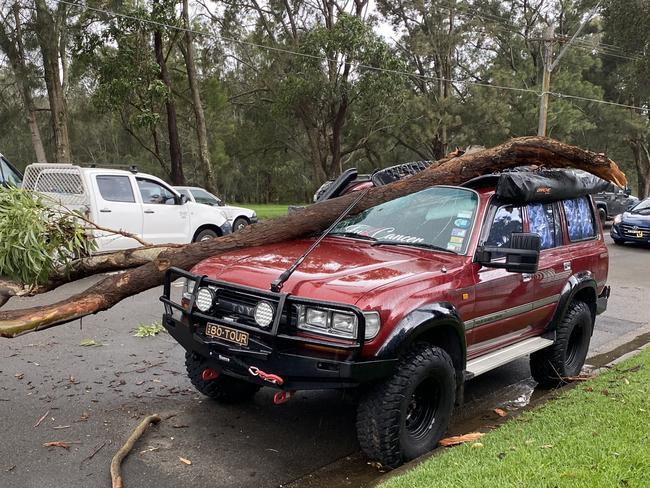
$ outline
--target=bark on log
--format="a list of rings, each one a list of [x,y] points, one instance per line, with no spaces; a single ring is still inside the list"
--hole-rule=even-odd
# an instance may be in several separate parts
[[[207,241],[190,244],[162,252],[155,260],[121,274],[108,277],[81,293],[52,305],[0,312],[0,336],[10,337],[60,324],[108,309],[125,298],[161,284],[166,271],[173,266],[188,270],[203,259],[235,249],[274,243],[297,238],[325,230],[358,195],[353,193],[308,207],[292,215],[252,225],[237,233]],[[535,165],[547,167],[572,167],[588,171],[602,178],[622,186],[626,184],[625,176],[614,162],[602,154],[598,154],[543,137],[524,137],[511,140],[493,148],[444,159],[420,173],[388,185],[371,189],[357,205],[353,214],[373,206],[438,184],[457,185],[477,176],[522,165]]]

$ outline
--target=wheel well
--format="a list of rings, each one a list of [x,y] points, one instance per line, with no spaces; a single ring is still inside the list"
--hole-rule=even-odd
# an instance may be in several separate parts
[[[244,220],[249,224],[250,224],[250,219],[244,215],[239,215],[241,216],[237,216],[233,221],[233,222],[239,219],[243,219]]]
[[[589,307],[593,318],[595,318],[597,306],[596,291],[593,287],[585,287],[580,290],[574,295],[573,300],[577,300],[586,303]]]
[[[465,351],[458,333],[455,327],[450,324],[441,324],[433,327],[416,337],[416,342],[425,342],[439,347],[447,352],[451,358],[455,369],[462,372],[465,368]]]
[[[222,235],[222,231],[218,226],[211,224],[204,224],[197,229],[192,239],[193,243],[197,237],[202,231],[206,230],[210,230],[214,231],[217,235],[219,237],[223,236]]]

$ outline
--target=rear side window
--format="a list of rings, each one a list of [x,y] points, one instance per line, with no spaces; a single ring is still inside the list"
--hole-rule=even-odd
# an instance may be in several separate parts
[[[547,249],[562,245],[561,229],[559,219],[554,209],[554,205],[551,203],[541,204],[543,203],[532,203],[527,206],[530,232],[540,235],[541,249]]]
[[[130,180],[128,176],[97,176],[96,178],[100,194],[105,201],[109,201],[133,203],[136,201],[135,200]]]
[[[492,221],[488,237],[485,243],[486,246],[501,247],[509,247],[512,233],[523,232],[523,223],[521,207],[517,207],[510,205],[506,205],[498,208]]]
[[[0,184],[4,184],[13,186],[20,187],[22,179],[20,175],[15,171],[12,168],[1,156],[0,158]]]
[[[587,197],[580,197],[575,199],[565,200],[562,202],[566,218],[568,230],[569,239],[573,242],[594,238],[596,234],[596,230],[594,218],[590,203]]]

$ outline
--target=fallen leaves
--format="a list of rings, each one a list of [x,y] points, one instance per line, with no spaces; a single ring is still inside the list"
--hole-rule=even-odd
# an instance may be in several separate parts
[[[443,439],[439,441],[439,445],[444,447],[448,447],[469,442],[475,441],[484,436],[484,433],[478,432],[472,432],[464,435],[454,436]]]
[[[99,347],[103,345],[104,344],[99,343],[93,339],[85,339],[81,341],[80,340],[79,346],[86,347]]]

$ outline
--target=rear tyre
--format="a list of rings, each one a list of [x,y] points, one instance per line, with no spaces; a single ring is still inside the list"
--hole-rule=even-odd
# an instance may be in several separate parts
[[[362,450],[370,459],[378,461],[383,465],[394,468],[435,448],[439,440],[446,432],[453,409],[455,398],[455,371],[450,357],[444,350],[424,343],[417,343],[409,349],[400,361],[396,372],[386,380],[373,386],[362,395],[357,412],[357,435]]]
[[[261,388],[257,385],[222,374],[213,380],[207,381],[202,380],[202,372],[207,367],[203,358],[194,353],[186,352],[185,361],[188,376],[195,388],[203,394],[221,403],[231,403],[242,402],[251,399]]]
[[[565,315],[556,330],[556,342],[551,346],[531,354],[530,361],[531,375],[542,387],[549,388],[555,387],[566,382],[565,378],[579,375],[586,358],[594,325],[594,318],[588,305],[584,302],[575,300],[570,305]]]
[[[211,239],[218,237],[218,233],[213,230],[209,229],[204,229],[195,236],[194,242],[199,242]]]
[[[233,232],[239,231],[243,229],[248,225],[248,221],[244,218],[242,217],[238,217],[240,218],[235,219],[233,223]]]

